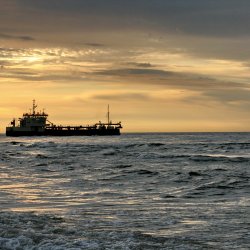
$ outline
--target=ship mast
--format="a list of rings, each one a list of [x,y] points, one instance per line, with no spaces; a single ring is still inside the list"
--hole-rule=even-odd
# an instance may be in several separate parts
[[[32,106],[33,115],[35,115],[35,110],[37,106],[35,103],[35,99],[33,99],[33,108]]]
[[[110,124],[110,116],[109,107],[109,103],[108,105],[107,117],[108,119],[108,124]]]

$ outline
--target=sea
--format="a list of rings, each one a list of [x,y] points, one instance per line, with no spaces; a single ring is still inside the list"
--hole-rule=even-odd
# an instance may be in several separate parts
[[[8,137],[0,134],[0,250],[36,250],[131,249],[250,249],[250,133],[125,133],[120,136],[89,137]]]

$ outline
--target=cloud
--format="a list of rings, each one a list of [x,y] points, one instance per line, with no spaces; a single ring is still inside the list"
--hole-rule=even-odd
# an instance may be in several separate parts
[[[160,50],[174,51],[179,49],[198,57],[221,58],[234,58],[238,60],[250,60],[249,48],[250,32],[250,2],[245,0],[211,0],[207,1],[193,0],[159,0],[155,1],[149,0],[108,0],[104,1],[94,0],[86,0],[82,1],[76,0],[45,0],[41,1],[27,0],[16,0],[9,3],[1,0],[0,7],[3,13],[0,17],[0,28],[2,37],[11,41],[33,41],[35,45],[49,46],[88,47],[96,47],[124,48],[128,50],[135,47],[139,50],[153,48]],[[20,30],[26,35],[20,35]]]
[[[207,90],[203,92],[203,95],[214,99],[220,102],[231,104],[233,104],[248,103],[250,106],[250,88],[239,88],[231,87],[231,88],[220,90]]]
[[[85,43],[83,44],[91,47],[103,47],[106,45],[99,43],[95,43],[91,42],[93,43]]]
[[[69,72],[65,73],[59,72],[48,73],[42,72],[38,72],[31,70],[30,71],[26,69],[19,69],[19,71],[15,70],[16,71],[12,70],[10,71],[4,67],[1,72],[0,70],[0,76],[4,79],[15,79],[23,81],[38,82],[52,82],[59,83],[57,82],[64,83],[68,83],[69,85],[80,81],[87,80],[83,73],[74,74],[73,72]]]
[[[93,95],[92,94],[91,99],[102,100],[107,101],[105,100],[122,101],[132,101],[130,100],[139,101],[141,100],[146,101],[151,99],[151,97],[147,94],[139,92],[135,93],[121,93],[117,92],[119,93],[109,94],[105,94],[107,93],[101,94]]]
[[[158,75],[156,76],[166,77],[170,76],[174,73],[173,72],[161,70],[155,69],[149,69],[143,68],[145,69],[135,68],[124,68],[120,69],[115,69],[100,71],[95,72],[96,74],[103,75],[122,76],[139,76],[137,75],[145,76],[149,75],[153,76]]]
[[[17,79],[25,81],[54,81],[58,83],[73,82],[82,82],[84,85],[88,79],[93,82],[104,88],[108,86],[123,86],[127,88],[131,88],[135,86],[139,88],[144,87],[160,88],[164,89],[171,88],[202,92],[208,90],[212,91],[232,88],[243,89],[247,87],[248,79],[248,68],[244,68],[246,64],[237,63],[230,61],[216,61],[212,60],[198,61],[190,57],[186,57],[181,54],[157,53],[149,53],[142,51],[137,51],[127,52],[105,48],[72,49],[66,48],[16,49],[0,47],[0,65],[6,66],[1,71],[1,77],[8,79]],[[184,65],[186,61],[191,61],[191,64]],[[149,62],[145,62],[147,58]],[[183,67],[178,67],[183,64]],[[221,75],[219,75],[221,69]]]
[[[208,1],[192,0],[187,1],[183,0],[159,0],[155,1],[147,0],[108,0],[104,1],[94,0],[86,0],[82,1],[76,0],[60,0],[60,4],[57,0],[45,0],[41,1],[25,0],[16,0],[16,5],[19,7],[20,13],[27,14],[28,11],[31,19],[35,15],[39,15],[44,21],[48,18],[53,26],[52,20],[50,20],[51,15],[56,16],[63,23],[74,21],[77,27],[80,23],[83,28],[89,27],[100,30],[114,29],[118,30],[122,28],[136,29],[139,27],[140,29],[148,27],[153,30],[159,30],[170,33],[184,33],[193,35],[212,36],[228,36],[233,37],[237,35],[245,36],[249,35],[250,19],[249,13],[250,3],[245,0],[212,0]],[[58,24],[55,21],[54,27]],[[47,24],[41,22],[41,25]],[[44,13],[48,14],[43,17]],[[34,20],[35,24],[38,21]]]
[[[136,67],[143,68],[150,68],[154,66],[150,63],[145,63],[131,62],[127,62],[129,63],[125,63],[125,65]]]
[[[30,36],[24,35],[19,36],[15,35],[11,35],[2,33],[0,33],[0,40],[1,38],[4,39],[18,40],[27,41],[33,41],[36,39]]]

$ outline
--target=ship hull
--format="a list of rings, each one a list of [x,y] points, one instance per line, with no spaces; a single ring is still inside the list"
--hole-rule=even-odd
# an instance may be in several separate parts
[[[80,130],[60,130],[46,129],[43,131],[23,131],[11,129],[7,130],[6,131],[6,136],[11,136],[15,137],[24,136],[111,136],[120,135],[120,130],[118,129],[100,129]]]

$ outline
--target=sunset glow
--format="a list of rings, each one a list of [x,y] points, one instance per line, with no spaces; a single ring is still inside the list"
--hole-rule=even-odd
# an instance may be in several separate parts
[[[124,132],[147,131],[165,132],[180,131],[249,131],[250,118],[248,114],[250,106],[249,69],[249,17],[250,4],[246,1],[199,1],[195,0],[185,1],[170,1],[166,0],[154,1],[143,0],[129,1],[89,1],[66,0],[60,1],[0,0],[0,85],[0,110],[1,116],[0,131],[4,132],[5,127],[13,117],[19,117],[30,108],[32,99],[36,99],[40,109],[45,108],[49,115],[49,119],[58,124],[81,124],[92,123],[105,119],[107,105],[110,104],[112,120],[124,122]],[[234,11],[237,6],[238,12]]]

